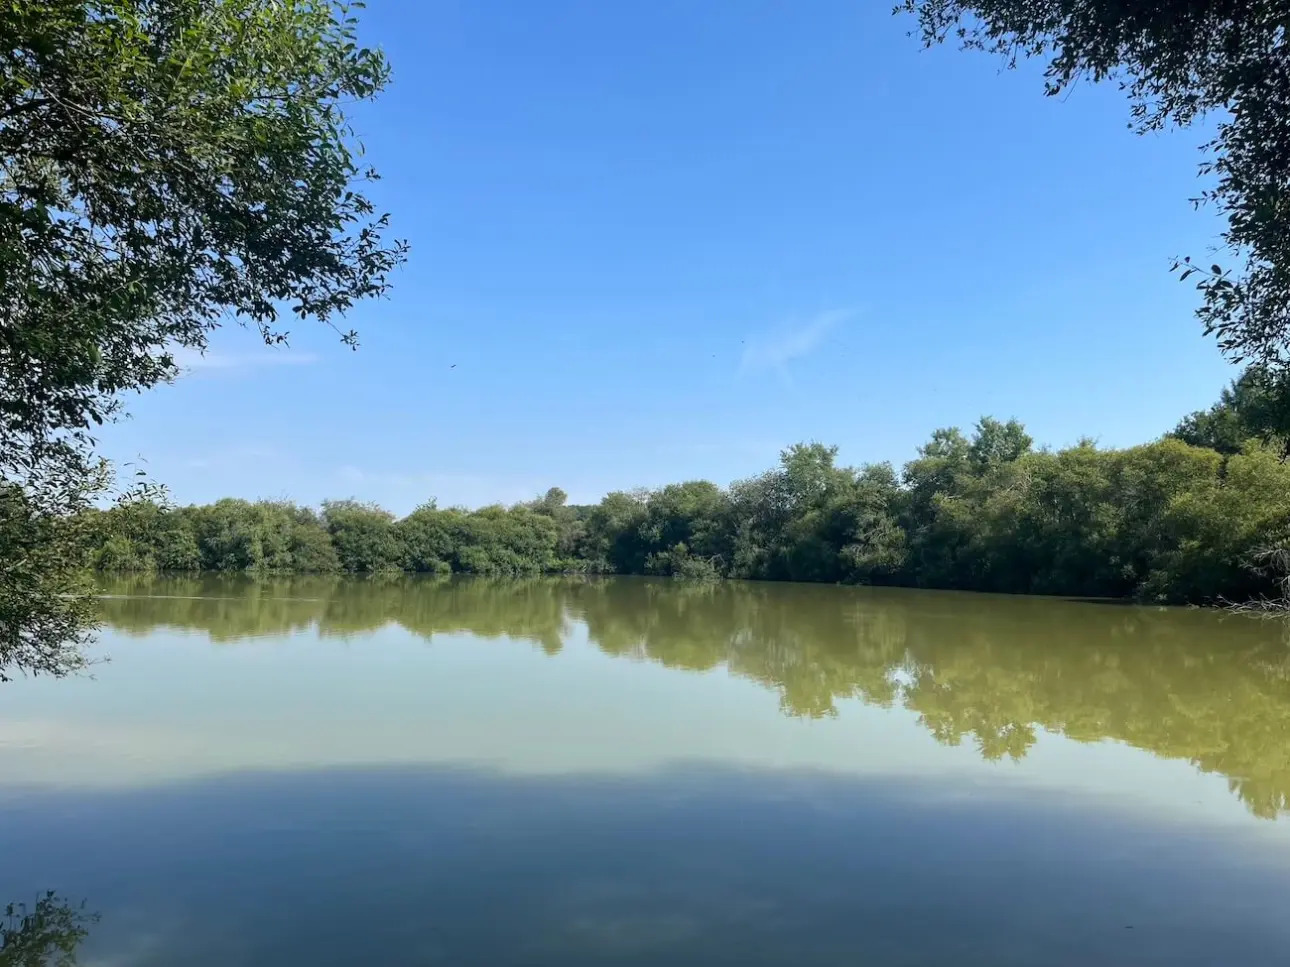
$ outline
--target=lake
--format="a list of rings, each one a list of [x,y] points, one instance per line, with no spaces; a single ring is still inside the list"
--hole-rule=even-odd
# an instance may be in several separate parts
[[[38,925],[93,967],[218,967],[478,965],[1189,965],[1285,963],[1290,927],[1290,624],[1185,610],[932,592],[742,583],[699,585],[642,579],[496,581],[181,578],[108,581],[93,678],[20,680],[0,688],[0,906],[58,891]]]

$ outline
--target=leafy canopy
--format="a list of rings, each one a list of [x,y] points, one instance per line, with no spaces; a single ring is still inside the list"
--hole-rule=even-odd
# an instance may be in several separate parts
[[[1223,392],[1219,401],[1208,410],[1195,412],[1184,419],[1172,434],[1194,446],[1210,448],[1226,454],[1239,453],[1250,440],[1279,448],[1282,455],[1290,454],[1290,376],[1284,373],[1275,373],[1264,367],[1250,367]]]
[[[331,324],[358,300],[386,292],[389,272],[405,257],[405,244],[385,238],[387,220],[355,186],[375,174],[362,166],[343,106],[378,93],[389,72],[381,53],[357,46],[350,8],[322,0],[4,0],[0,10],[0,205],[0,473],[19,476],[48,459],[70,459],[90,442],[86,431],[116,414],[121,391],[144,389],[175,376],[174,346],[203,350],[210,331],[232,318],[255,326],[269,343],[286,340],[281,311]]]
[[[93,624],[74,571],[80,562],[73,517],[103,491],[105,476],[93,453],[93,429],[118,414],[124,392],[149,388],[176,376],[175,349],[204,350],[210,332],[230,319],[254,327],[269,344],[287,341],[283,312],[329,324],[352,346],[357,336],[339,329],[338,320],[358,300],[383,294],[407,246],[387,238],[388,220],[359,189],[376,174],[364,165],[344,109],[381,91],[390,73],[381,53],[358,46],[351,7],[326,0],[0,0],[0,305],[0,667],[61,674],[81,666],[75,647]],[[178,565],[195,557],[198,549],[180,541],[159,558]]]

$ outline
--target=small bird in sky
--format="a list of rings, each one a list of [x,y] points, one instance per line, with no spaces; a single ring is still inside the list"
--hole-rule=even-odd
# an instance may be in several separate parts
[[[458,364],[454,363],[450,365],[450,369],[454,369],[458,366],[456,365]]]

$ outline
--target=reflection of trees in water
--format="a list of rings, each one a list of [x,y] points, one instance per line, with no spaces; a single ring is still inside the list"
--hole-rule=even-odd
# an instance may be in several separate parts
[[[97,915],[85,913],[84,905],[72,906],[51,891],[38,899],[31,908],[22,903],[9,904],[0,923],[0,967],[72,967],[76,962],[76,951],[89,932],[89,927],[97,921]]]
[[[215,642],[232,642],[249,638],[288,635],[316,628],[323,637],[341,637],[369,633],[392,623],[427,638],[437,634],[467,633],[486,638],[506,637],[533,640],[550,653],[559,652],[566,629],[562,581],[546,578],[505,580],[449,580],[401,575],[379,575],[359,580],[324,576],[251,579],[228,574],[197,578],[161,578],[133,577],[105,583],[100,606],[104,620],[115,630],[141,635],[163,627],[206,632]]]
[[[750,583],[689,584],[644,580],[473,580],[290,578],[257,582],[226,577],[167,579],[109,587],[113,594],[177,595],[169,600],[117,597],[102,601],[105,619],[114,627],[141,633],[159,626],[200,629],[219,642],[317,628],[322,635],[355,635],[393,622],[420,636],[459,633],[533,641],[550,654],[558,651],[572,621],[585,623],[591,641],[604,652],[692,671],[722,666],[777,691],[786,714],[817,717],[834,714],[841,699],[907,707],[943,743],[972,742],[985,758],[1022,757],[1042,728],[1082,741],[1119,740],[1163,757],[1187,759],[1202,769],[1222,774],[1254,813],[1268,817],[1290,807],[1290,654],[1275,625],[1196,611],[1166,611],[1054,600]]]

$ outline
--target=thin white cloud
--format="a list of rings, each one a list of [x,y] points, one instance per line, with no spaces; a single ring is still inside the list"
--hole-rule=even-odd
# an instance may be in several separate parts
[[[265,348],[255,352],[241,353],[227,353],[208,351],[204,353],[185,347],[178,347],[170,352],[182,372],[202,372],[206,371],[237,372],[255,369],[280,366],[301,366],[315,364],[320,358],[317,354],[292,350],[288,348]]]
[[[792,362],[810,355],[820,348],[832,332],[855,315],[855,310],[845,309],[822,312],[803,323],[768,333],[753,335],[747,339],[741,362],[741,369],[748,372],[771,370],[783,370]]]

